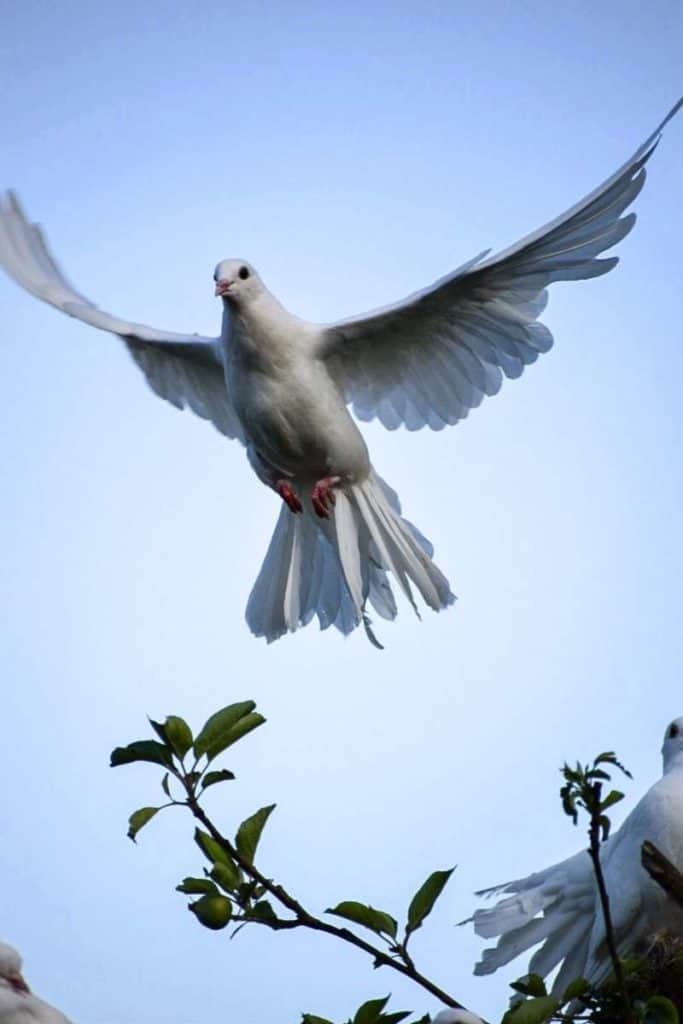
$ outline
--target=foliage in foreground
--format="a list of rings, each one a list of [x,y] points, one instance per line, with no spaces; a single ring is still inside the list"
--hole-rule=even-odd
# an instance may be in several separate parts
[[[213,762],[265,721],[251,700],[227,706],[210,717],[195,737],[184,719],[170,715],[163,723],[149,720],[157,739],[139,740],[111,752],[112,767],[146,761],[164,770],[160,785],[166,799],[159,805],[142,807],[129,816],[128,836],[132,839],[162,810],[180,806],[195,819],[194,839],[206,862],[200,874],[182,879],[176,889],[192,898],[188,908],[202,926],[217,931],[231,926],[233,936],[248,924],[283,931],[301,928],[326,934],[369,955],[375,968],[386,967],[398,972],[447,1007],[464,1009],[461,1004],[417,968],[410,942],[430,914],[454,869],[432,871],[411,899],[401,924],[392,914],[361,901],[343,900],[317,916],[255,864],[259,843],[275,805],[263,806],[239,824],[232,839],[223,834],[209,817],[200,803],[207,789],[235,780],[235,774],[225,767],[216,768]],[[560,997],[550,994],[539,975],[528,975],[511,984],[515,994],[502,1024],[544,1024],[548,1021],[590,1021],[594,1024],[679,1024],[679,1012],[683,1012],[683,945],[666,940],[656,944],[645,959],[620,961],[616,951],[608,898],[601,867],[600,848],[611,831],[607,811],[623,798],[623,793],[612,789],[603,797],[603,785],[610,780],[609,767],[630,775],[612,752],[605,752],[589,764],[562,768],[564,783],[560,794],[564,811],[577,823],[581,812],[588,814],[588,851],[593,862],[614,974],[607,984],[595,991],[584,979],[575,979]],[[388,996],[366,1001],[345,1024],[429,1024],[429,1016],[411,1019],[413,1011],[387,1010]],[[652,845],[646,843],[670,894],[683,893],[683,879]],[[301,1024],[333,1024],[324,1017],[304,1013]],[[655,880],[665,884],[647,862],[643,860]],[[342,919],[341,925],[327,918]]]

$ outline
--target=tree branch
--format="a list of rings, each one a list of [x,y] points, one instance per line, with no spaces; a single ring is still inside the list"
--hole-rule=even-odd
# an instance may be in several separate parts
[[[679,906],[683,907],[683,875],[661,852],[652,842],[644,841],[641,848],[641,863],[650,876]]]
[[[218,831],[199,804],[191,784],[182,780],[187,794],[187,806],[195,818],[201,822],[211,836],[250,879],[259,885],[295,916],[295,920],[271,925],[268,921],[260,922],[275,930],[288,928],[303,927],[330,935],[356,947],[371,956],[375,967],[387,966],[407,977],[427,991],[446,1006],[456,1009],[467,1008],[419,972],[411,960],[407,963],[394,959],[387,953],[361,938],[347,928],[334,925],[314,916],[279,884],[267,878],[250,862],[243,857],[232,843]],[[482,1024],[488,1023],[482,1019]]]
[[[600,811],[602,787],[600,781],[592,784],[593,795],[595,799],[590,819],[589,836],[590,843],[588,851],[592,861],[598,888],[605,927],[606,940],[618,987],[621,994],[624,1008],[624,1020],[629,1024],[633,1019],[632,1008],[628,997],[622,965],[617,950],[607,891],[600,859],[600,836],[601,830]]]

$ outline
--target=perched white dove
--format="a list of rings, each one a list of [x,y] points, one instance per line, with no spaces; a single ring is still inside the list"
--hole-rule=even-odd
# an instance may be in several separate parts
[[[21,973],[22,961],[20,954],[12,947],[0,942],[0,1024],[70,1024],[69,1020],[61,1012],[31,993]]]
[[[476,933],[485,938],[500,936],[497,947],[485,950],[473,973],[480,975],[490,974],[539,943],[543,943],[530,959],[528,970],[544,977],[560,964],[552,991],[560,995],[571,981],[581,976],[597,986],[606,980],[612,970],[605,939],[605,930],[593,865],[588,852],[584,850],[557,864],[522,879],[481,891],[476,895],[511,894],[490,909],[477,909],[472,918]],[[619,956],[642,952],[657,933],[666,933],[683,939],[683,911],[648,874],[641,864],[641,848],[644,841],[651,841],[678,869],[683,871],[683,717],[675,719],[666,730],[663,746],[663,777],[651,787],[618,829],[601,848],[601,858]]]
[[[666,123],[683,103],[682,99],[643,145],[613,176],[564,214],[493,258],[484,252],[434,284],[390,307],[329,325],[308,323],[288,312],[268,290],[253,266],[241,259],[222,260],[215,269],[215,293],[223,299],[223,327],[218,338],[172,333],[125,321],[100,310],[71,286],[51,256],[40,228],[29,223],[11,192],[0,209],[0,264],[27,291],[86,323],[120,335],[154,391],[179,408],[187,407],[242,443],[255,473],[284,500],[270,546],[247,604],[246,618],[253,633],[271,641],[318,616],[322,628],[334,625],[346,635],[363,621],[371,637],[365,608],[369,602],[380,616],[393,620],[397,609],[388,577],[390,573],[415,608],[411,583],[431,609],[441,610],[454,601],[448,581],[433,562],[431,544],[402,516],[398,498],[374,470],[363,438],[347,407],[361,420],[379,419],[388,429],[439,429],[459,421],[486,396],[498,392],[504,376],[515,378],[553,344],[551,332],[537,320],[547,301],[546,286],[554,282],[596,277],[614,268],[618,258],[595,259],[630,232],[636,215],[621,216],[643,187],[646,164]]]

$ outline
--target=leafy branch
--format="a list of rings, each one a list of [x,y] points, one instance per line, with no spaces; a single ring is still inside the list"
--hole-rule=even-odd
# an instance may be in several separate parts
[[[560,791],[564,812],[572,818],[574,824],[578,824],[579,808],[589,815],[589,852],[595,873],[605,927],[606,941],[618,989],[621,995],[625,1023],[633,1021],[633,1012],[628,994],[621,960],[618,954],[608,896],[600,858],[600,846],[608,839],[611,825],[607,810],[623,799],[624,793],[612,788],[603,799],[603,783],[611,780],[610,774],[601,766],[608,765],[618,769],[630,779],[632,775],[617,758],[613,752],[605,752],[598,755],[590,766],[577,763],[574,769],[565,763],[562,772],[565,782]]]
[[[352,1019],[346,1024],[398,1024],[411,1016],[411,1011],[400,1011],[388,1013],[383,1012],[390,997],[387,997],[368,1001],[361,1006]],[[304,1014],[301,1024],[333,1024],[329,1020],[310,1014]],[[430,1024],[429,1016],[424,1016],[412,1024]]]
[[[343,901],[325,912],[370,930],[384,946],[371,943],[345,925],[337,925],[313,914],[283,886],[263,873],[255,863],[259,840],[275,805],[264,806],[240,824],[233,840],[226,837],[211,820],[200,803],[207,788],[234,780],[234,774],[226,769],[212,769],[213,760],[266,721],[256,710],[253,700],[227,706],[211,716],[195,738],[184,719],[171,715],[162,723],[149,720],[159,740],[140,740],[114,750],[111,756],[112,767],[143,761],[153,763],[165,769],[161,785],[167,800],[161,806],[144,806],[130,815],[128,835],[134,842],[139,832],[157,813],[170,807],[180,807],[190,812],[198,824],[193,838],[211,866],[199,877],[186,877],[176,888],[181,892],[199,897],[188,906],[201,924],[217,931],[232,923],[239,929],[248,924],[257,924],[278,932],[302,928],[328,935],[353,946],[370,956],[374,967],[387,967],[405,976],[447,1006],[458,1010],[465,1007],[419,971],[408,948],[409,941],[431,912],[454,869],[434,871],[412,897],[400,938],[398,921],[384,911],[356,901]],[[396,1024],[411,1014],[406,1011],[384,1014],[387,999],[364,1003],[350,1024]],[[321,1018],[303,1017],[306,1024],[328,1024]]]

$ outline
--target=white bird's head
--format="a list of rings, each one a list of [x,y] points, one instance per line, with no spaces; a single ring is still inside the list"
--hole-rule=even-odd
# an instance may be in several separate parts
[[[683,764],[683,717],[678,717],[671,722],[665,733],[662,749],[663,763],[664,773],[671,767],[674,762],[680,760]]]
[[[228,259],[220,261],[214,270],[215,295],[234,303],[239,304],[255,296],[262,288],[260,279],[254,268],[244,260]]]
[[[8,988],[15,992],[22,994],[28,994],[30,991],[21,973],[22,961],[20,954],[12,947],[6,944],[0,942],[0,987]]]
[[[482,1024],[481,1018],[470,1011],[463,1009],[448,1009],[440,1012],[433,1019],[432,1024]]]

